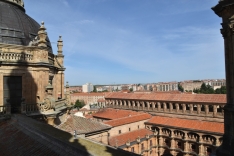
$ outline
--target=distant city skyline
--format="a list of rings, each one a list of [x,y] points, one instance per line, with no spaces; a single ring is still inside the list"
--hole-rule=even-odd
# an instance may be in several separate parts
[[[69,81],[69,85],[81,85],[90,82],[94,84],[129,84],[177,81],[203,79],[210,79],[214,78],[221,79],[225,78],[224,55],[223,40],[218,30],[222,27],[216,23],[221,23],[221,19],[214,15],[211,6],[215,6],[218,0],[203,0],[189,1],[179,0],[175,1],[171,0],[163,1],[155,0],[144,1],[136,0],[94,0],[96,1],[86,0],[71,1],[65,0],[55,0],[45,1],[25,0],[26,13],[38,21],[39,23],[44,20],[55,54],[57,49],[56,44],[59,35],[63,35],[65,62],[64,60],[66,70],[65,75],[65,81]]]

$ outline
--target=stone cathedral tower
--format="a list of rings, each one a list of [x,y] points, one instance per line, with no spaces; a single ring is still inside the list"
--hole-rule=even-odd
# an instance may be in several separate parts
[[[59,37],[57,54],[54,54],[52,48],[50,41],[47,35],[46,28],[44,22],[39,24],[25,13],[24,3],[23,0],[0,0],[0,94],[0,112],[3,111],[3,106],[10,106],[12,112],[25,112],[29,111],[29,104],[30,106],[30,111],[35,112],[46,111],[55,107],[56,101],[60,101],[60,107],[61,105],[61,101],[64,97],[64,73],[65,69],[63,63],[64,56],[63,53],[63,42],[61,37]]]
[[[224,108],[224,131],[223,142],[222,144],[217,151],[217,155],[220,156],[233,156],[234,154],[234,0],[220,0],[218,4],[214,7],[212,8],[217,15],[222,18],[222,21],[221,26],[222,24],[221,35],[222,33],[224,39],[225,55],[225,63],[226,75],[227,97],[227,103]]]

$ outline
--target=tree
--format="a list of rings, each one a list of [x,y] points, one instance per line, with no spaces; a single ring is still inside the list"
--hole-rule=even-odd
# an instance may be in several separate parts
[[[221,88],[217,88],[215,91],[215,94],[226,94],[226,86],[221,86]]]
[[[209,84],[207,85],[204,83],[203,82],[200,89],[194,89],[193,92],[199,94],[212,94],[216,93],[214,90]],[[217,92],[219,92],[218,90]]]
[[[182,92],[184,92],[184,88],[182,87],[180,83],[178,85],[178,90]]]
[[[94,86],[93,92],[97,92],[96,86]]]
[[[133,88],[130,88],[129,91],[132,92],[133,92]]]
[[[76,100],[74,107],[74,108],[78,108],[79,109],[85,106],[85,104],[84,103],[79,101],[80,100]]]

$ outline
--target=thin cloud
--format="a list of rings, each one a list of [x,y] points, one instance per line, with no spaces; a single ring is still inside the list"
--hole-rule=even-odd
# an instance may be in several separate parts
[[[60,2],[61,2],[67,7],[69,7],[69,4],[67,0],[60,0]]]

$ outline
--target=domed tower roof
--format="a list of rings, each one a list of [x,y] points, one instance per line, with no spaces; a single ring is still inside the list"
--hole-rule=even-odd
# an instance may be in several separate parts
[[[21,45],[25,46],[29,45],[30,41],[31,41],[38,35],[38,31],[40,27],[40,26],[35,20],[30,17],[25,13],[24,4],[23,0],[0,0],[0,43],[11,44]],[[51,53],[52,51],[51,44],[48,38],[47,39],[47,46],[51,49]]]

